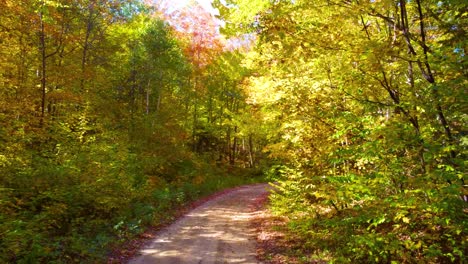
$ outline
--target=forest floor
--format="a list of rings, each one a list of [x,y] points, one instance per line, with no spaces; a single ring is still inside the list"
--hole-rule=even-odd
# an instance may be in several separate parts
[[[162,228],[156,228],[149,230],[133,241],[129,241],[124,248],[110,257],[108,263],[129,263],[133,264],[150,263],[247,263],[266,263],[260,254],[258,259],[257,254],[269,250],[263,250],[258,246],[269,245],[264,243],[258,243],[260,235],[264,237],[275,237],[265,235],[266,230],[260,231],[259,226],[260,221],[265,220],[266,211],[265,206],[271,187],[267,184],[254,184],[226,190],[201,200],[193,204],[180,213],[180,217],[170,225]]]
[[[274,216],[268,206],[268,195],[265,195],[253,204],[256,213],[251,224],[254,227],[256,236],[256,256],[260,263],[267,264],[324,264],[329,262],[319,259],[314,259],[312,260],[306,256],[311,255],[303,249],[305,241],[292,233],[288,228],[287,224],[289,221],[285,216]]]
[[[267,207],[268,201],[268,196],[264,196],[254,204],[255,210],[257,212],[251,223],[255,230],[256,238],[256,255],[258,260],[265,264],[291,264],[302,263],[292,253],[294,246],[299,241],[293,241],[287,231],[287,219],[283,217],[273,215]]]

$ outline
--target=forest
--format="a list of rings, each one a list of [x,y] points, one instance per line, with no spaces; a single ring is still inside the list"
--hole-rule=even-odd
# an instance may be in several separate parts
[[[195,1],[175,10],[169,0],[1,0],[0,9],[0,263],[105,263],[110,250],[151,226],[171,221],[177,208],[224,188],[261,181],[275,182],[278,188],[270,197],[269,206],[273,213],[288,219],[288,232],[301,239],[301,247],[294,252],[306,263],[401,263],[464,263],[467,254],[468,196],[466,177],[468,134],[467,124],[468,44],[468,6],[465,0],[217,0],[212,3],[220,12],[213,15]]]

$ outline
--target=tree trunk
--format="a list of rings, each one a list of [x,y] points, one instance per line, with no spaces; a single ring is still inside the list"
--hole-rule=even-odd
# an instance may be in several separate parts
[[[452,134],[451,129],[445,116],[444,112],[440,103],[440,96],[437,90],[437,85],[428,60],[428,47],[426,44],[426,37],[424,21],[424,17],[421,5],[420,0],[416,0],[418,10],[420,29],[421,45],[423,49],[424,57],[424,68],[420,63],[419,66],[425,78],[432,86],[432,93],[434,100],[436,103],[436,109],[438,118],[445,132],[445,135],[451,144],[454,140]],[[450,152],[452,158],[456,158],[456,154],[453,150]]]
[[[252,134],[249,134],[248,144],[249,144],[248,150],[249,152],[249,164],[250,168],[255,168],[253,149],[253,138]]]
[[[41,9],[40,14],[40,31],[39,35],[40,41],[41,65],[41,115],[40,122],[41,128],[43,125],[45,116],[46,94],[46,65],[47,67],[46,61],[47,57],[46,54],[45,33],[45,28],[43,18],[43,12]],[[44,8],[44,2],[42,2],[42,8]]]
[[[234,135],[232,149],[232,153],[230,163],[230,165],[235,165],[236,153],[237,155],[238,149],[238,140],[237,136]],[[236,125],[234,128],[234,134],[238,133],[237,132],[238,128]]]

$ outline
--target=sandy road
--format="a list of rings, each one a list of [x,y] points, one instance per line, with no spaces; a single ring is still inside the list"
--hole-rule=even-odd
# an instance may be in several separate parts
[[[162,230],[154,240],[146,247],[140,251],[141,255],[131,260],[129,264],[189,264],[224,264],[239,263],[248,264],[261,263],[255,259],[255,246],[254,231],[250,225],[250,221],[257,213],[251,209],[251,205],[260,197],[266,194],[269,188],[268,184],[258,184],[244,187],[215,198],[207,202],[193,210],[170,226]]]

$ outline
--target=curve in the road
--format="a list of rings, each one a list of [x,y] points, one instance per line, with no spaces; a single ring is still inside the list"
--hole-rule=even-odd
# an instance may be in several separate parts
[[[209,201],[195,209],[162,231],[148,246],[141,250],[141,255],[130,261],[130,264],[201,264],[255,264],[260,263],[255,256],[255,246],[254,231],[250,225],[250,221],[255,215],[250,206],[254,201],[268,192],[269,188],[267,184],[258,184],[243,187]]]

